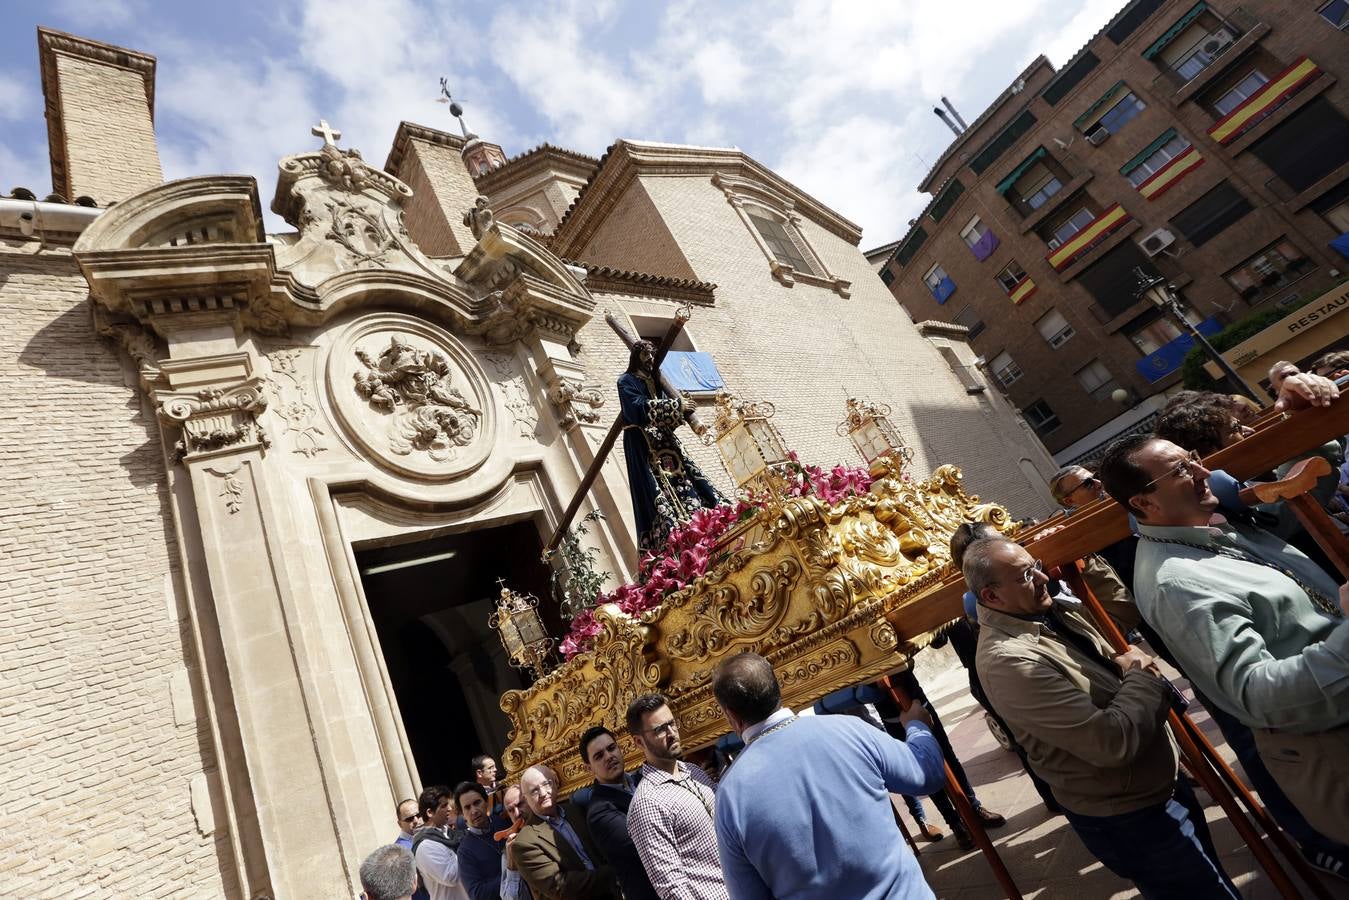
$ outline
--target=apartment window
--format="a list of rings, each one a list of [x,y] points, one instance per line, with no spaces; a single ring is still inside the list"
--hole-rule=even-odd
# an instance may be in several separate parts
[[[747,215],[778,262],[791,268],[796,271],[808,274],[818,274],[806,260],[783,224],[765,213],[748,209]]]
[[[923,279],[929,290],[939,304],[943,304],[954,292],[956,288],[955,284],[939,264],[933,264],[924,275]]]
[[[1066,221],[1056,228],[1050,243],[1051,248],[1057,248],[1070,239],[1077,233],[1091,224],[1097,218],[1088,209],[1082,208],[1075,213]]]
[[[1225,278],[1247,303],[1254,303],[1266,298],[1301,277],[1315,267],[1314,263],[1293,244],[1284,237],[1255,254],[1224,275]]]
[[[1044,165],[1037,165],[1030,170],[1019,180],[1015,189],[1025,205],[1032,210],[1039,209],[1061,190],[1063,185],[1060,179]]]
[[[1155,310],[1141,317],[1143,323],[1126,331],[1126,335],[1143,356],[1150,355],[1181,335],[1181,329],[1168,317]],[[1184,310],[1185,318],[1192,324],[1198,325],[1201,320],[1197,313],[1188,308]]]
[[[961,237],[967,245],[973,248],[987,235],[990,233],[990,229],[984,225],[979,217],[975,215],[960,233]]]
[[[1022,370],[1012,358],[1008,352],[1003,351],[992,360],[989,367],[1001,385],[1009,386],[1021,378],[1024,374]]]
[[[1092,132],[1102,129],[1111,134],[1116,134],[1129,121],[1146,108],[1146,104],[1131,92],[1117,102],[1101,117],[1096,126],[1091,129]]]
[[[1299,192],[1307,189],[1342,165],[1345,160],[1345,147],[1349,145],[1349,120],[1322,95],[1312,99],[1251,146],[1251,152],[1269,167],[1293,190]]]
[[[1245,76],[1239,83],[1215,100],[1213,106],[1219,116],[1225,116],[1231,112],[1256,93],[1268,82],[1268,78],[1258,70],[1254,70]]]
[[[954,324],[963,325],[969,329],[968,339],[972,340],[985,330],[985,323],[979,318],[977,313],[968,306],[965,306],[953,319]]]
[[[1059,428],[1062,423],[1047,403],[1042,400],[1037,400],[1021,411],[1031,426],[1039,435],[1044,436]]]
[[[1318,9],[1319,15],[1333,26],[1342,30],[1349,30],[1349,3],[1344,0],[1333,0]]]
[[[1075,333],[1072,327],[1057,310],[1051,310],[1039,319],[1036,323],[1036,328],[1051,348],[1057,349],[1073,337]]]
[[[1177,136],[1172,138],[1153,152],[1129,172],[1127,176],[1134,188],[1139,186],[1169,162],[1189,149],[1191,143],[1182,137]]]
[[[1171,224],[1198,248],[1253,210],[1251,204],[1229,182],[1223,181],[1172,218]]]
[[[1076,376],[1082,388],[1096,400],[1101,401],[1107,399],[1119,386],[1105,365],[1096,360],[1077,372]]]
[[[1185,80],[1194,78],[1225,52],[1238,36],[1234,29],[1225,24],[1217,25],[1216,20],[1200,23],[1192,26],[1176,38],[1161,55],[1162,61]]]
[[[888,286],[894,281],[895,276],[892,270],[887,267],[881,271],[880,276],[883,283]]]
[[[1016,261],[1012,259],[995,277],[1005,292],[1009,294],[1027,277],[1027,273],[1019,265]]]

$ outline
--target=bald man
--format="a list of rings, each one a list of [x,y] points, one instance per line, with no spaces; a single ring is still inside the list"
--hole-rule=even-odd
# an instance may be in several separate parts
[[[528,823],[515,838],[512,851],[516,867],[523,877],[537,900],[588,900],[594,898],[617,900],[620,896],[614,871],[601,863],[602,858],[585,828],[584,816],[569,803],[558,801],[558,780],[552,770],[545,766],[534,766],[525,770],[519,783],[530,812]]]

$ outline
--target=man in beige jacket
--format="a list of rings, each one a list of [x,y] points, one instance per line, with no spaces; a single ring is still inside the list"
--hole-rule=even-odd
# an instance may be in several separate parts
[[[1025,549],[1003,537],[971,543],[964,554],[963,573],[978,602],[980,633],[975,663],[985,691],[1025,750],[1031,767],[1048,784],[1082,842],[1110,870],[1134,883],[1145,897],[1234,898],[1240,896],[1220,866],[1201,809],[1191,789],[1177,779],[1177,753],[1164,724],[1173,693],[1149,657],[1134,647],[1117,656],[1082,613],[1055,601],[1048,591],[1049,577]]]

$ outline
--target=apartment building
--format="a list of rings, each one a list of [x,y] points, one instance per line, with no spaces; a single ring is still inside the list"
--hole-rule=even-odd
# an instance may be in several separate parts
[[[869,254],[884,281],[914,319],[960,323],[1002,388],[1061,463],[1087,455],[1116,434],[1144,423],[1179,383],[1181,363],[1192,344],[1171,319],[1134,295],[1134,268],[1165,275],[1179,287],[1189,319],[1209,335],[1253,312],[1321,295],[1340,279],[1347,262],[1329,243],[1349,231],[1349,39],[1349,4],[1342,0],[1256,0],[1242,6],[1189,0],[1134,0],[1059,70],[1041,55],[972,123],[941,111],[957,135],[918,187],[932,198],[901,239]]]

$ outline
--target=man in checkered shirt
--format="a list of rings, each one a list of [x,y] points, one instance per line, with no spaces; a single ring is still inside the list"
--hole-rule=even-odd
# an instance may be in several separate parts
[[[678,723],[664,696],[652,693],[635,699],[627,711],[627,727],[642,750],[646,760],[628,812],[627,827],[653,888],[662,900],[729,900],[720,865],[714,824],[715,785],[700,767],[683,763]]]

